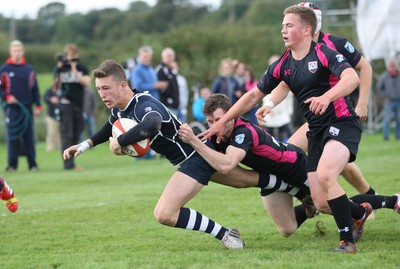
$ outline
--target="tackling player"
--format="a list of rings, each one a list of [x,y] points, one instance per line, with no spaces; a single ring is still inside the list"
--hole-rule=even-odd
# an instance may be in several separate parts
[[[256,171],[264,173],[272,173],[279,178],[284,178],[286,182],[302,188],[305,192],[309,193],[306,164],[307,156],[301,149],[293,145],[279,142],[263,129],[239,117],[228,122],[220,144],[215,144],[216,151],[206,146],[193,132],[187,124],[180,125],[179,136],[183,141],[192,145],[206,161],[218,171],[228,173],[240,163],[244,164]],[[304,204],[293,208],[293,200],[291,194],[270,190],[262,195],[263,204],[282,236],[289,236],[294,233],[307,218],[313,217],[314,213],[313,208],[305,208]],[[354,235],[356,242],[361,238],[363,231],[363,225],[370,211],[369,206],[365,203],[371,204],[373,209],[388,208],[399,212],[400,201],[399,195],[389,196],[363,194],[349,198],[361,206],[351,203],[351,213],[353,218],[360,219],[358,230]],[[231,103],[228,97],[222,94],[215,94],[206,99],[203,110],[210,127],[221,119],[231,107]]]

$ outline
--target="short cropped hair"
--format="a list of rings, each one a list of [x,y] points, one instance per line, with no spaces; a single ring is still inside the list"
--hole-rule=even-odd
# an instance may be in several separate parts
[[[312,35],[313,35],[316,29],[317,25],[317,19],[315,14],[313,10],[307,7],[300,6],[296,5],[293,5],[286,8],[283,13],[284,15],[291,14],[299,15],[301,21],[306,25],[310,25],[312,29],[311,34]]]
[[[212,115],[216,110],[220,108],[225,112],[226,112],[232,107],[230,99],[225,95],[216,93],[218,94],[213,94],[208,97],[205,101],[203,108],[203,114],[206,115]]]
[[[140,54],[144,53],[148,53],[153,54],[153,49],[149,46],[143,46],[139,48],[138,53]]]
[[[18,40],[13,40],[10,44],[9,48],[11,49],[11,48],[16,46],[21,47],[24,51],[24,46],[22,42]]]
[[[118,82],[119,83],[123,81],[126,81],[126,75],[124,70],[122,66],[113,60],[106,60],[97,68],[93,71],[93,74],[94,78],[104,78],[110,76],[112,76],[114,80]]]

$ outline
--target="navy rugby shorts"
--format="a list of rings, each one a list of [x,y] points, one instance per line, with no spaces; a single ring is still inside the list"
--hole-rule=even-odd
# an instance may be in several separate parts
[[[311,129],[307,134],[308,140],[308,172],[316,171],[318,164],[320,158],[322,154],[324,146],[329,139],[333,139],[340,142],[348,148],[350,152],[349,162],[355,161],[358,150],[359,144],[361,137],[362,132],[360,122],[358,117],[342,117],[323,127],[316,130]]]
[[[179,171],[191,177],[200,183],[204,185],[208,185],[209,182],[211,177],[216,171],[212,166],[208,164],[206,160],[205,160],[196,152],[179,166],[178,171]],[[207,140],[207,145],[212,148],[214,148],[211,143]]]

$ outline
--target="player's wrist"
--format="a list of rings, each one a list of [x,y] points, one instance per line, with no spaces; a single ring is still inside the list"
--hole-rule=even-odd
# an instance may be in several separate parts
[[[272,110],[275,106],[275,105],[271,100],[267,100],[266,102],[265,100],[264,106],[267,106],[271,108]]]
[[[87,150],[91,148],[91,146],[89,142],[87,141],[89,140],[86,140],[84,141],[79,144],[78,145],[77,151],[80,153],[82,153]]]

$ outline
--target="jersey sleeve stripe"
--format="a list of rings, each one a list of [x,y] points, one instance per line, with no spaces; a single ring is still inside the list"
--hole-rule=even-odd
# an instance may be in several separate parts
[[[280,72],[281,70],[282,65],[285,60],[289,55],[290,50],[288,49],[285,53],[281,58],[279,61],[279,62],[275,67],[273,71],[273,75],[276,79],[280,79],[281,80]]]

